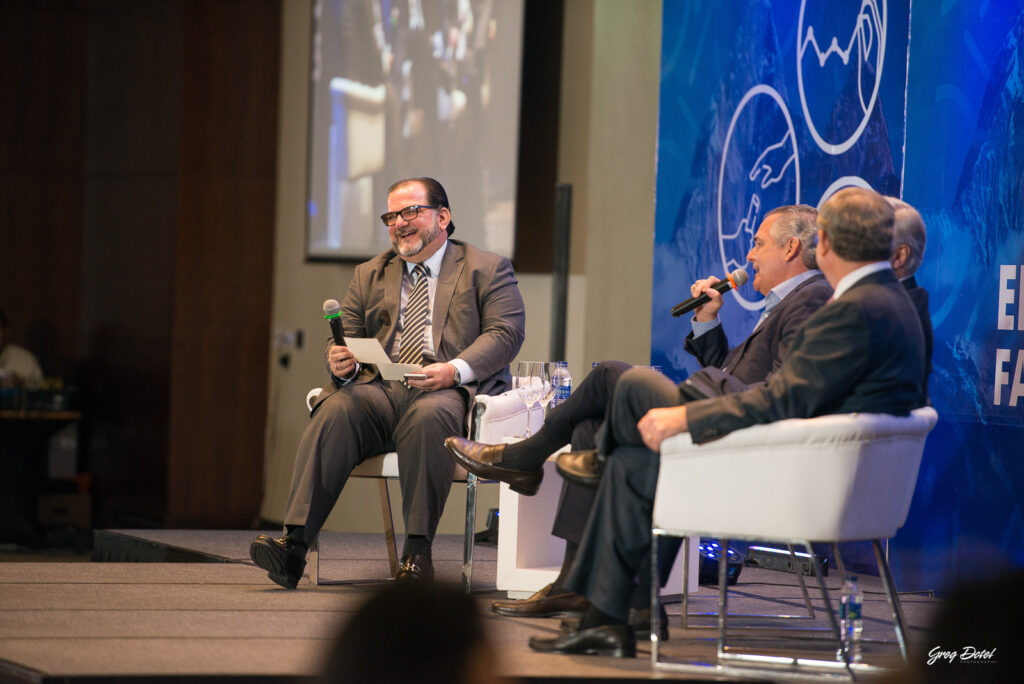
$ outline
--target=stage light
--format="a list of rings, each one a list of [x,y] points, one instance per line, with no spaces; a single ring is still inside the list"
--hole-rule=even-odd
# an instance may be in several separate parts
[[[719,562],[722,554],[722,548],[718,541],[711,539],[701,541],[698,547],[699,551],[699,572],[698,579],[700,585],[718,585]],[[743,565],[743,558],[741,554],[731,547],[725,550],[726,564],[727,584],[731,586],[736,584]]]

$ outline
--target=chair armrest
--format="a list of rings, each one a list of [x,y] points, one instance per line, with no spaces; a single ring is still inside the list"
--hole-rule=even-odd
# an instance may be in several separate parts
[[[498,395],[476,395],[472,411],[467,418],[470,428],[469,433],[474,439],[487,443],[500,443],[505,437],[525,434],[528,422],[532,430],[538,430],[543,421],[543,410],[538,407],[529,411],[516,390],[510,390]],[[315,386],[306,394],[306,406],[311,411],[323,388]]]
[[[839,541],[891,537],[903,523],[909,509],[927,434],[938,420],[936,411],[926,406],[905,417],[866,413],[822,416],[809,419],[793,419],[745,428],[703,445],[694,445],[687,434],[677,435],[662,443],[660,470],[653,515],[655,526],[730,538],[835,540]]]
[[[509,390],[499,395],[477,395],[473,406],[470,434],[473,439],[486,443],[499,443],[506,437],[525,434],[528,424],[532,430],[538,429],[543,421],[543,410],[539,407],[529,410],[516,390]]]
[[[308,392],[306,396],[306,405],[308,410],[312,411],[314,404],[316,400],[319,396],[322,391],[322,387],[315,387]]]
[[[776,448],[783,446],[819,445],[823,448],[843,443],[908,436],[924,437],[937,422],[938,417],[934,408],[927,406],[914,410],[909,416],[899,417],[886,414],[859,413],[826,415],[807,419],[789,419],[767,424],[756,425],[733,432],[717,440],[700,445],[694,444],[689,433],[683,433],[666,439],[661,446],[661,454],[709,453],[715,451],[733,451],[739,449],[764,448]]]

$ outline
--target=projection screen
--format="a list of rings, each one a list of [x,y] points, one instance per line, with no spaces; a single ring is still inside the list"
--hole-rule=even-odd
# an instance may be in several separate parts
[[[514,207],[517,161],[523,0],[315,0],[313,7],[307,213],[307,260],[364,260],[390,247],[387,231],[378,218],[385,210],[386,188],[398,178],[424,176],[436,177],[447,189],[457,233],[453,237],[511,258],[514,242]]]

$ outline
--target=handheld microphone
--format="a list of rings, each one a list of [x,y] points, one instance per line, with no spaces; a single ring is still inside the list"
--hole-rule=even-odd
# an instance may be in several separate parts
[[[738,288],[748,281],[748,273],[743,269],[736,269],[725,277],[727,278],[716,283],[711,287],[720,293],[724,293],[732,289]],[[676,317],[688,312],[710,301],[710,297],[707,294],[703,293],[698,296],[690,298],[678,304],[671,309],[671,314]]]
[[[341,307],[337,300],[333,299],[327,299],[323,304],[324,318],[328,320],[332,332],[334,343],[339,346],[344,346],[344,337],[342,324],[340,316]]]

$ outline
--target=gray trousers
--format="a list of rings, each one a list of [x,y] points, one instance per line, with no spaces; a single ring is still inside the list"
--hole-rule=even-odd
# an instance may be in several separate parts
[[[625,621],[628,615],[630,600],[639,585],[644,596],[649,595],[651,529],[653,505],[660,466],[660,455],[644,446],[636,424],[650,409],[682,405],[686,402],[739,390],[746,386],[718,369],[703,369],[678,386],[662,374],[646,369],[634,368],[623,374],[616,384],[606,421],[597,434],[598,448],[607,458],[591,514],[584,529],[579,548],[565,585],[568,590],[584,595],[602,612]],[[670,562],[667,568],[660,568],[663,581],[671,567]],[[672,557],[679,546],[673,545],[671,549]]]
[[[422,535],[432,541],[452,483],[454,464],[442,444],[447,436],[465,434],[467,395],[457,388],[427,392],[409,388],[398,382],[376,380],[371,383],[342,387],[316,407],[304,432],[297,452],[284,524],[304,526],[304,541],[308,546],[318,533],[334,505],[354,467],[364,460],[377,454],[393,451],[398,453],[400,487],[403,500],[403,516],[407,535]]]

